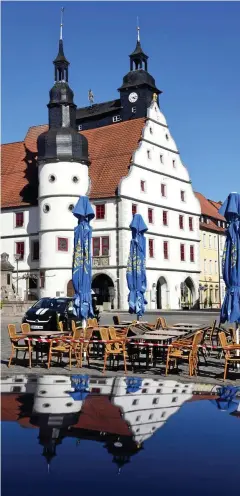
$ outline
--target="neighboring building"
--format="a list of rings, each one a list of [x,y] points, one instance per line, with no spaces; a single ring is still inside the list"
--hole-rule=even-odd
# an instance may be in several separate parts
[[[116,308],[127,309],[128,290],[126,280],[126,271],[131,235],[129,225],[135,212],[141,213],[148,226],[147,239],[147,291],[148,309],[191,307],[197,303],[198,297],[200,268],[199,231],[200,204],[194,193],[187,169],[183,164],[177,148],[158,103],[158,97],[160,93],[147,69],[147,57],[142,50],[138,35],[136,50],[130,55],[130,71],[123,79],[123,83],[119,90],[121,100],[77,110],[73,100],[73,93],[68,84],[68,62],[64,55],[62,38],[60,39],[58,57],[54,60],[55,72],[55,83],[50,92],[49,111],[49,125],[30,127],[23,142],[4,144],[2,148],[2,247],[15,267],[14,254],[18,255],[19,294],[22,298],[30,291],[42,296],[72,295],[72,275],[73,229],[77,222],[71,212],[79,196],[88,194],[95,209],[96,216],[92,222],[93,232],[93,277],[92,286],[97,296],[97,303],[104,308]],[[80,133],[76,131],[76,123],[84,130]],[[13,274],[16,280],[16,267]]]
[[[200,193],[195,193],[199,201],[201,206],[200,231],[200,248],[201,270],[199,285],[200,299],[200,308],[220,308],[222,302],[225,294],[225,284],[222,275],[222,259],[226,235],[225,236],[226,219],[218,213],[221,203],[209,200]]]

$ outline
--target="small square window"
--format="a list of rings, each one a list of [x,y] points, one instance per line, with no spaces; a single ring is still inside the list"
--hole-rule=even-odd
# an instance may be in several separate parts
[[[15,214],[15,227],[23,227],[24,221],[24,213],[22,212],[18,212],[16,213]]]
[[[137,204],[132,204],[132,215],[135,215],[137,212]]]
[[[152,420],[154,416],[153,414],[150,414],[148,420]]]
[[[162,391],[163,390],[158,388],[156,391],[156,393],[160,394]]]
[[[149,208],[148,211],[148,221],[149,223],[153,223],[153,209]]]
[[[152,133],[153,135],[153,130],[151,126],[149,130],[151,135]]]
[[[145,189],[145,181],[141,180],[140,184],[141,188],[141,192],[142,190],[144,193]]]
[[[172,399],[172,403],[176,403],[178,399],[177,397],[173,397]]]
[[[142,394],[146,394],[148,390],[145,388],[143,389],[142,390]]]
[[[159,398],[154,398],[152,402],[152,404],[158,404],[159,402]]]
[[[162,214],[163,216],[163,225],[166,226],[168,225],[168,212],[164,210]]]
[[[161,186],[161,195],[162,197],[166,197],[166,185],[162,183]]]
[[[121,120],[121,119],[120,115],[115,115],[117,116],[113,116],[113,121],[114,123],[122,121]]]
[[[185,191],[181,190],[180,195],[182,203],[183,202],[185,202]]]
[[[164,161],[163,156],[164,155],[160,154],[160,163],[162,163],[163,165]]]
[[[134,406],[139,404],[139,399],[134,399],[132,403],[133,407]]]
[[[140,415],[136,417],[136,422],[139,422],[141,420],[141,416]]]
[[[104,219],[105,217],[105,204],[97,204],[96,207],[96,218],[97,220]]]
[[[82,129],[82,125],[78,125],[78,131],[81,131]]]
[[[151,151],[149,150],[147,150],[147,155],[148,159],[151,159]]]
[[[62,251],[67,252],[68,250],[68,238],[57,238],[58,240],[58,251]]]
[[[136,107],[132,107],[132,113],[136,113]]]
[[[176,168],[176,162],[173,158],[172,162],[173,168]]]
[[[162,418],[164,418],[166,416],[166,412],[164,412],[166,411],[162,412],[161,417]]]

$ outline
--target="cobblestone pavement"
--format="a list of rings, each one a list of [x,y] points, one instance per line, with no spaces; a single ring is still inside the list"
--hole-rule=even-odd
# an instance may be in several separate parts
[[[66,361],[66,366],[53,365],[48,371],[44,363],[37,366],[33,363],[32,369],[30,369],[24,364],[20,354],[16,365],[14,361],[10,368],[7,367],[10,353],[10,344],[6,325],[10,322],[16,324],[17,328],[20,328],[21,317],[13,317],[12,319],[4,316],[1,323],[1,373],[3,378],[10,375],[28,373],[41,375],[46,374],[66,374],[68,375],[76,373],[89,374],[93,376],[102,376],[103,361],[100,359],[91,359],[90,364],[90,368],[84,366],[80,369],[75,366],[74,361],[71,372]],[[224,360],[218,359],[214,353],[207,360],[206,366],[202,357],[200,360],[200,366],[198,376],[191,379],[188,374],[188,367],[184,364],[180,364],[178,374],[169,373],[168,378],[176,379],[184,382],[188,382],[212,384],[223,384],[223,370]],[[218,320],[218,314],[214,313],[193,313],[189,312],[176,314],[168,313],[164,315],[166,317],[169,324],[180,322],[193,322],[202,326],[210,324],[216,317]],[[139,370],[138,366],[133,373],[129,363],[128,367],[129,375],[136,375],[142,377],[161,377],[164,381],[165,375],[165,368],[163,364],[157,363],[156,368],[150,365],[148,369],[144,369],[144,364]],[[230,371],[227,379],[226,384],[240,385],[240,371]],[[106,376],[123,375],[123,368],[120,363],[119,371],[108,368],[106,372]],[[103,313],[101,319],[101,324],[112,324],[112,313]],[[156,314],[148,314],[143,317],[151,323],[156,320]],[[124,320],[129,319],[129,314],[124,314],[120,317]]]

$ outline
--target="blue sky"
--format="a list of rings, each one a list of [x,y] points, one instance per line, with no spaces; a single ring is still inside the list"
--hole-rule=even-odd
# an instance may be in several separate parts
[[[75,103],[79,106],[88,105],[87,97],[89,87],[93,90],[96,103],[118,98],[117,88],[122,84],[122,78],[129,70],[128,54],[134,49],[136,41],[136,17],[139,16],[143,49],[149,56],[149,72],[155,77],[157,85],[163,92],[160,98],[161,108],[165,115],[171,132],[176,142],[183,161],[190,173],[194,189],[215,200],[224,200],[230,191],[236,191],[240,183],[239,139],[240,135],[240,69],[239,60],[240,32],[239,28],[240,2],[57,2],[2,2],[2,143],[23,140],[29,126],[47,123],[47,113],[48,93],[53,83],[53,60],[57,54],[61,6],[65,6],[64,33],[65,54],[70,61],[70,84],[75,94]]]

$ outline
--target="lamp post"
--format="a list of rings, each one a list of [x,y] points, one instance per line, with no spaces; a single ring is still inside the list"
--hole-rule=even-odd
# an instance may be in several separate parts
[[[17,297],[18,295],[18,263],[21,257],[21,255],[16,253],[14,256],[17,266]]]

